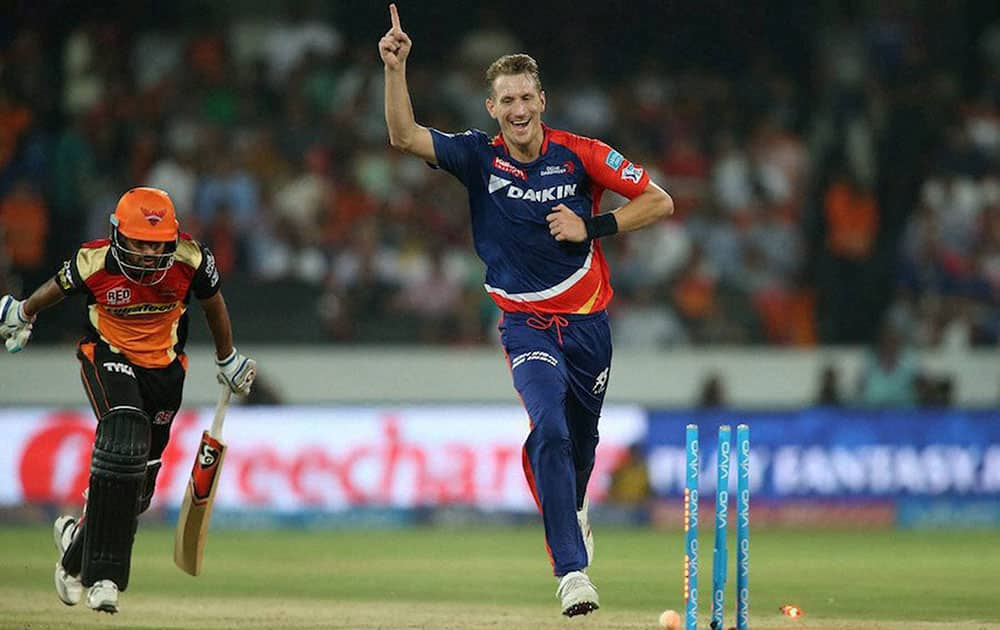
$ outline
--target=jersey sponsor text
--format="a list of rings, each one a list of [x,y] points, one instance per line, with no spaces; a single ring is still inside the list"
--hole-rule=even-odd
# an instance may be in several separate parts
[[[161,304],[153,304],[149,303],[111,308],[106,308],[107,312],[113,315],[121,317],[164,313],[169,312],[177,307],[178,302],[172,302]]]
[[[513,199],[522,199],[526,201],[543,202],[549,202],[575,196],[577,191],[577,184],[566,184],[540,189],[527,189],[512,185],[512,181],[492,175],[487,189],[492,193],[506,187],[506,197]]]

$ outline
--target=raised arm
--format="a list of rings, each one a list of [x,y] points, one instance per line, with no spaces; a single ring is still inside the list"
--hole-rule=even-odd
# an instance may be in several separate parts
[[[379,43],[379,52],[384,64],[385,84],[385,115],[391,145],[403,151],[417,156],[431,163],[437,164],[432,137],[428,129],[416,123],[414,115],[406,78],[406,61],[412,45],[410,38],[401,28],[398,12],[395,4],[389,4],[392,26]]]

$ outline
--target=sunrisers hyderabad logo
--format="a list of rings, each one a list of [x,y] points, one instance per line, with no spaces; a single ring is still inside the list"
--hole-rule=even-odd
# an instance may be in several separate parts
[[[152,225],[156,225],[163,220],[166,211],[163,209],[155,209],[143,207],[139,207],[147,221]]]

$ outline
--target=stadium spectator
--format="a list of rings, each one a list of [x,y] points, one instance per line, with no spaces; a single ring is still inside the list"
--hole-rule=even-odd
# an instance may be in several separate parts
[[[421,343],[436,344],[446,343],[455,337],[450,333],[456,331],[462,289],[461,278],[449,273],[445,266],[444,253],[440,247],[430,246],[425,268],[415,279],[406,283],[395,297],[396,306],[404,316],[413,318],[417,332],[416,337]]]
[[[689,341],[685,329],[678,318],[663,300],[657,300],[658,292],[666,291],[660,286],[641,286],[633,290],[620,292],[614,312],[616,325],[613,330],[613,338],[616,347],[640,350],[657,350],[685,344]]]
[[[922,381],[922,373],[916,357],[903,343],[897,330],[890,324],[886,324],[882,329],[875,345],[866,352],[858,381],[858,402],[861,406],[874,408],[899,407],[903,408],[916,406],[919,400]]]
[[[696,406],[705,409],[717,409],[726,406],[726,397],[723,379],[719,372],[712,372],[703,379],[702,384],[697,397]]]
[[[649,475],[647,458],[641,443],[636,443],[629,446],[628,450],[623,452],[620,459],[611,472],[610,484],[608,489],[607,500],[610,504],[621,507],[646,507],[648,503],[654,496]]]
[[[10,264],[15,272],[23,273],[28,272],[32,275],[43,267],[47,236],[49,228],[48,208],[38,191],[33,190],[31,184],[25,180],[18,180],[7,195],[0,200],[0,231]]]
[[[846,171],[839,171],[834,177],[823,198],[823,209],[825,221],[825,245],[821,262],[822,274],[817,283],[821,302],[820,332],[825,341],[837,343],[857,342],[866,336],[871,323],[866,319],[867,311],[859,305],[870,298],[872,278],[868,264],[873,256],[879,225],[878,203],[871,188]]]
[[[834,364],[827,364],[822,369],[820,375],[820,381],[815,398],[814,404],[825,407],[837,407],[843,404],[840,381],[840,372]]]

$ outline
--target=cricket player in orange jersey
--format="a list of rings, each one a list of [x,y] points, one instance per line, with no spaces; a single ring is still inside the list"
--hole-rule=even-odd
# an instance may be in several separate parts
[[[132,548],[139,515],[149,507],[174,415],[180,407],[187,360],[183,351],[188,330],[187,311],[192,295],[199,300],[215,343],[219,380],[237,394],[248,394],[256,373],[256,363],[235,350],[228,312],[220,290],[220,278],[211,252],[179,229],[173,204],[165,191],[140,186],[124,193],[111,216],[110,238],[84,243],[54,276],[22,302],[7,294],[0,299],[0,334],[9,352],[19,352],[28,342],[36,315],[69,295],[83,294],[87,296],[86,333],[77,348],[84,388],[98,420],[92,454],[85,517],[59,516],[54,525],[54,541],[61,555],[54,572],[57,595],[67,606],[79,603],[87,589],[87,604],[92,610],[117,613],[120,591],[127,589]]]

